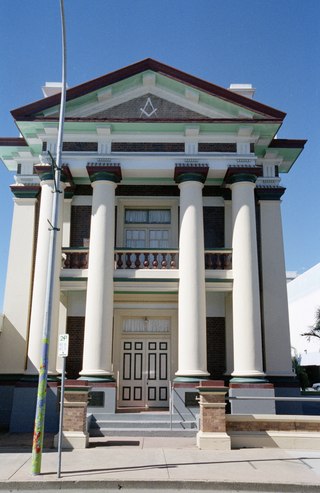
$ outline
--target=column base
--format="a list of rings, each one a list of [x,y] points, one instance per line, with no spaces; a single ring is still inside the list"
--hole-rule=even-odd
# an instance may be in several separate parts
[[[83,370],[79,373],[80,375],[81,376],[77,379],[80,380],[84,380],[92,382],[114,382],[115,380],[113,373],[99,370],[91,370],[85,371],[87,370]]]
[[[79,431],[64,431],[62,434],[62,449],[83,449],[89,447],[89,434]],[[59,434],[54,435],[54,447],[57,448],[58,444]]]
[[[269,381],[267,378],[265,373],[261,372],[255,372],[257,373],[249,372],[245,373],[239,372],[234,372],[230,374],[231,378],[230,382],[241,383],[264,383]]]
[[[197,381],[205,379],[208,379],[210,376],[209,372],[202,370],[193,370],[189,371],[187,370],[185,371],[179,370],[175,373],[175,377],[174,381]],[[177,380],[179,379],[185,379],[183,380]]]
[[[197,434],[197,445],[199,449],[206,450],[231,450],[231,441],[230,436],[223,432],[207,432],[199,431]]]

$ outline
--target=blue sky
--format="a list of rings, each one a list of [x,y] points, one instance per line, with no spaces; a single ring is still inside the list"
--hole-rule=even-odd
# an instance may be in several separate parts
[[[319,247],[320,241],[319,215],[320,207],[320,146],[318,117],[320,106],[320,0],[69,0],[65,0],[68,58],[67,62],[68,82],[70,87],[117,69],[147,57],[153,58],[226,88],[232,83],[252,83],[256,89],[255,99],[285,112],[287,116],[278,136],[282,138],[307,138],[309,143],[288,175],[282,176],[283,184],[287,188],[282,207],[286,262],[287,270],[303,271],[320,261]],[[41,98],[41,87],[47,81],[61,80],[61,61],[59,0],[1,0],[0,30],[1,34],[0,53],[1,67],[0,90],[0,136],[17,136],[17,131],[10,114],[10,110]],[[0,309],[5,279],[12,209],[12,196],[8,186],[13,182],[13,175],[0,162],[0,222],[1,226],[0,247]]]

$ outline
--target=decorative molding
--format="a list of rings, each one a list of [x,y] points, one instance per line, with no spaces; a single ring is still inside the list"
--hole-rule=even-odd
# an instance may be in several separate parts
[[[12,192],[16,198],[33,198],[33,199],[37,197],[40,191],[40,186],[38,185],[11,185],[10,188]]]
[[[262,176],[263,172],[263,168],[259,166],[245,166],[247,165],[242,166],[236,165],[238,166],[229,166],[227,170],[226,174],[224,178],[224,183],[229,184],[245,181],[255,183],[257,179],[257,177]]]
[[[184,163],[180,164],[175,164],[174,179],[177,184],[187,181],[198,181],[202,183],[205,183],[208,174],[209,168],[208,164],[192,163]]]
[[[283,194],[285,193],[286,189],[285,187],[256,187],[255,192],[255,193],[257,200],[261,201],[265,201],[280,200]]]
[[[104,163],[106,164],[100,163],[88,163],[87,167],[86,167],[91,183],[98,181],[106,180],[107,181],[111,181],[115,183],[119,183],[121,181],[122,177],[121,167],[120,164]]]

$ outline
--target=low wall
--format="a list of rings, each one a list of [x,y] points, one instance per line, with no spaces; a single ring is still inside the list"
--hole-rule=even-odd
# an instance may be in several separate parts
[[[251,447],[249,448],[266,447],[274,447],[292,449],[309,449],[320,450],[320,417],[316,416],[286,415],[260,415],[226,415],[226,430],[231,439],[231,447],[236,448]]]

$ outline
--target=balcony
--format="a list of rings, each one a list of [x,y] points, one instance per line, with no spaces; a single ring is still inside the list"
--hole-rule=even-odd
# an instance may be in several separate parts
[[[175,249],[143,249],[143,251],[137,249],[121,248],[115,248],[114,263],[115,270],[170,270],[179,268],[179,250]],[[205,249],[205,269],[210,271],[215,270],[232,270],[232,249]],[[89,249],[85,247],[74,248],[62,248],[62,269],[88,269]]]

